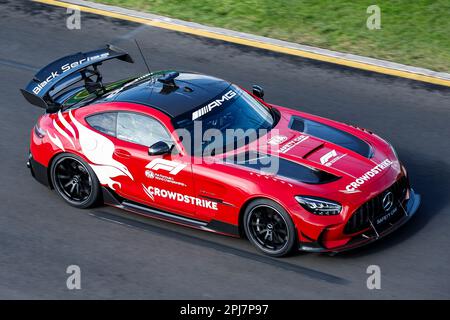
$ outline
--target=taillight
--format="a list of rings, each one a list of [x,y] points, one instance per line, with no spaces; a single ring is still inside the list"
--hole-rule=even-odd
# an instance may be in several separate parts
[[[39,121],[35,124],[34,131],[37,137],[42,139],[43,138],[44,138],[46,134],[45,130],[41,129],[41,127],[39,125]]]

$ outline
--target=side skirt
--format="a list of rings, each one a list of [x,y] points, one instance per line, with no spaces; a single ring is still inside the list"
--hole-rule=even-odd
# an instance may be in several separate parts
[[[209,222],[193,219],[157,209],[132,201],[120,197],[112,191],[102,186],[102,193],[105,204],[131,212],[133,214],[118,214],[121,216],[131,219],[136,219],[142,222],[145,222],[142,217],[161,220],[193,228],[234,237],[240,237],[238,226],[226,223],[216,220],[212,220]]]

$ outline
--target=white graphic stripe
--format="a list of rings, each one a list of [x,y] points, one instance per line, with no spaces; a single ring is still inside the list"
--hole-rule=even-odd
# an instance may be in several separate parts
[[[53,143],[54,144],[60,149],[64,151],[65,151],[65,150],[61,141],[58,136],[55,135],[54,138],[51,134],[47,129],[47,134],[50,139]]]
[[[65,138],[73,145],[74,149],[80,149],[75,147],[76,133],[76,129],[78,132],[78,141],[81,148],[81,152],[87,159],[89,163],[102,185],[106,185],[115,191],[115,186],[121,187],[120,183],[112,179],[119,176],[127,176],[134,181],[133,177],[126,166],[113,158],[115,147],[112,141],[102,135],[95,132],[84,126],[75,119],[70,110],[69,114],[72,124],[65,120],[62,114],[58,112],[58,118],[67,130],[73,135],[73,140],[66,131],[61,128],[55,120],[53,120],[53,127],[58,134],[53,135],[48,130],[47,133],[49,138],[52,143],[61,150],[66,151],[58,133]]]
[[[73,138],[76,138],[76,135],[74,129],[72,127],[66,120],[62,114],[60,110],[58,113],[58,117],[61,122],[68,131],[72,134]],[[74,145],[73,142],[72,144]]]
[[[118,176],[123,176],[124,174],[118,169],[114,167],[100,165],[90,164],[91,168],[93,169],[97,176],[101,184],[106,185],[112,189],[115,190],[114,185],[118,185],[119,188],[121,188],[121,183],[120,183],[111,179]]]
[[[75,119],[70,110],[68,115],[78,131],[79,139],[78,139],[82,152],[90,162],[100,165],[113,167],[121,171],[125,175],[134,180],[127,167],[113,158],[113,154],[115,150],[114,143],[104,136],[91,130],[84,126]]]
[[[76,148],[74,143],[73,141],[65,131],[61,129],[55,120],[53,120],[53,125],[56,130],[71,143],[74,148]]]

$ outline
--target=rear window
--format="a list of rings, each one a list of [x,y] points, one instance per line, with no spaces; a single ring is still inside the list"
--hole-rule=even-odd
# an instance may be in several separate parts
[[[115,112],[105,112],[107,113],[102,113],[90,116],[86,118],[86,122],[93,128],[101,132],[111,136],[116,136],[116,129],[117,113]]]

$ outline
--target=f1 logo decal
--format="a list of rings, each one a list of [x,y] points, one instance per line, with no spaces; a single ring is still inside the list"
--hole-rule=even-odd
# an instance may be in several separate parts
[[[186,167],[186,164],[184,164],[177,162],[172,161],[158,158],[153,160],[148,164],[147,164],[145,168],[150,169],[154,171],[162,170],[167,171],[172,175],[176,175],[177,174]]]
[[[337,154],[335,150],[333,150],[329,152],[324,155],[320,158],[320,161],[322,165],[327,163],[330,159],[337,156]]]

